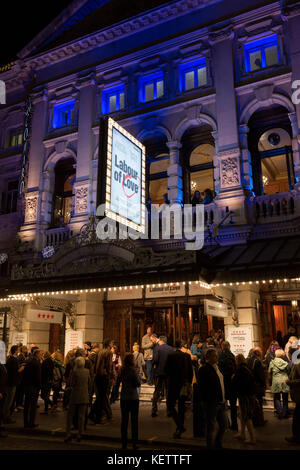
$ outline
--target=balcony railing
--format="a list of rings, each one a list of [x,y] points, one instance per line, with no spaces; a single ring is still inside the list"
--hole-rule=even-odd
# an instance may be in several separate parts
[[[271,222],[273,219],[274,221],[281,220],[289,220],[296,217],[296,215],[299,213],[300,199],[298,195],[297,196],[295,191],[290,192],[272,194],[268,195],[260,196],[253,198],[253,215],[255,219],[258,223]]]
[[[62,245],[67,241],[73,236],[73,232],[68,228],[70,227],[58,227],[60,228],[55,228],[47,230],[46,235],[46,241],[45,246],[52,246],[55,248],[57,248]]]

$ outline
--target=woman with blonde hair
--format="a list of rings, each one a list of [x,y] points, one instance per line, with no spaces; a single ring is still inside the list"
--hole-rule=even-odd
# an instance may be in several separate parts
[[[277,349],[275,352],[275,357],[270,363],[269,368],[269,372],[272,376],[272,384],[271,391],[274,395],[274,405],[277,415],[278,419],[283,419],[288,418],[288,394],[290,390],[286,382],[288,380],[289,366],[288,362],[284,359],[285,357],[285,352],[281,349]],[[281,404],[281,394],[282,396],[282,407]]]
[[[232,389],[238,398],[239,402],[240,417],[241,423],[241,432],[235,436],[237,438],[241,440],[246,444],[254,445],[256,441],[254,430],[253,419],[255,404],[255,383],[253,375],[247,365],[246,359],[242,354],[238,354],[235,359],[237,368],[232,380]],[[247,428],[251,439],[246,439],[246,426]]]
[[[295,336],[291,336],[288,340],[288,341],[285,346],[284,352],[286,357],[290,360],[291,359],[290,356],[289,351],[290,353],[290,349],[295,341],[296,341],[299,339]]]
[[[60,350],[56,350],[51,356],[54,362],[53,377],[53,410],[54,412],[57,408],[59,395],[61,390],[62,390],[62,383],[65,372],[65,370],[63,366],[64,359],[62,354]]]
[[[138,343],[134,343],[133,348],[133,354],[136,366],[136,369],[141,382],[142,383],[143,372],[145,367],[145,363],[144,356],[140,351],[139,353],[139,347]],[[138,395],[140,395],[140,393],[141,387],[138,387]]]

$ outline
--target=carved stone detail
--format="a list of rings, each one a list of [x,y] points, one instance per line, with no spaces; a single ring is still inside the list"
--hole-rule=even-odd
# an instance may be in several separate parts
[[[238,159],[235,157],[229,157],[231,158],[223,159],[221,162],[221,184],[222,188],[225,188],[237,186],[240,184],[239,172]]]
[[[77,187],[75,190],[75,215],[87,213],[88,211],[88,187],[86,184],[85,186]]]
[[[37,219],[37,215],[38,203],[39,193],[37,192],[33,192],[31,193],[27,193],[25,196],[26,205],[25,210],[25,223],[31,222],[35,222]]]

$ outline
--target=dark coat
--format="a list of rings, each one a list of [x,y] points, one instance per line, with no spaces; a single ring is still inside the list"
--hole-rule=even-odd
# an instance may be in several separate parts
[[[174,349],[170,346],[166,344],[162,344],[154,348],[154,355],[153,359],[154,373],[155,376],[164,376],[166,375],[165,371],[165,367],[168,355],[173,352],[174,352]]]
[[[6,367],[8,378],[8,386],[12,387],[15,386],[19,385],[21,380],[21,376],[19,372],[18,373],[19,365],[18,360],[17,358],[13,356],[9,356],[7,359],[6,363]]]
[[[72,371],[71,386],[70,405],[85,404],[89,404],[90,375],[88,368],[78,368]]]
[[[214,367],[207,363],[199,369],[198,378],[199,389],[201,401],[206,402],[223,402],[223,397],[222,390],[219,378],[217,373]]]
[[[134,366],[129,368],[122,368],[118,373],[116,381],[116,389],[119,390],[120,384],[122,383],[121,397],[120,395],[121,400],[139,400],[138,389],[141,385],[141,380]]]
[[[255,392],[255,382],[254,377],[251,371],[246,364],[241,364],[238,366],[232,381],[232,388],[238,398],[241,398],[249,396],[253,396]]]
[[[255,356],[253,356],[248,359],[247,364],[249,368],[252,372],[254,377],[255,383],[255,394],[259,395],[263,395],[265,394],[266,384],[266,375],[264,366],[260,360],[260,359]]]
[[[42,362],[41,369],[41,381],[42,387],[43,387],[52,383],[54,379],[53,374],[54,367],[54,363],[50,356]]]
[[[231,384],[231,380],[236,370],[235,356],[228,350],[226,350],[220,354],[219,359],[218,365],[220,370],[224,377],[225,394],[226,398],[226,399],[230,399],[231,395],[232,395]]]
[[[170,394],[175,393],[173,394],[177,396],[182,386],[186,383],[192,383],[193,375],[193,370],[192,363],[190,355],[179,350],[177,350],[168,354],[165,366],[165,373],[168,377],[169,383],[168,393]]]
[[[0,364],[0,392],[2,395],[6,395],[7,391],[8,383],[8,377],[6,368],[4,365]]]
[[[33,357],[31,360],[29,360],[25,367],[23,377],[23,383],[24,387],[29,388],[34,387],[32,388],[40,389],[41,387],[41,363],[37,359]]]

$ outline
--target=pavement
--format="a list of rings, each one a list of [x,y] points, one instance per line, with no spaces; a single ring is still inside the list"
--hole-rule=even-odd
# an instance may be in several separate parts
[[[157,417],[152,419],[150,403],[141,402],[139,414],[139,444],[144,449],[181,449],[200,450],[206,447],[205,438],[193,438],[192,413],[191,405],[187,406],[185,421],[186,431],[180,439],[174,439],[175,425],[172,419],[167,417],[165,403],[160,404]],[[256,436],[257,442],[255,446],[247,445],[234,438],[235,432],[227,430],[225,434],[223,444],[225,449],[232,450],[300,450],[300,445],[291,445],[284,440],[285,436],[291,436],[292,418],[278,421],[272,410],[264,410],[266,422],[264,427],[256,427]],[[66,412],[62,410],[61,402],[56,413],[49,412],[49,415],[43,415],[43,403],[40,399],[36,422],[39,426],[31,430],[23,430],[23,412],[14,412],[12,418],[17,422],[6,426],[7,435],[51,437],[59,443],[63,441],[65,434]],[[117,449],[121,448],[120,430],[121,416],[119,403],[112,404],[113,418],[111,423],[95,425],[88,421],[87,428],[81,440],[88,445],[98,442],[109,447],[113,446]],[[4,449],[5,439],[0,439],[0,448]]]

